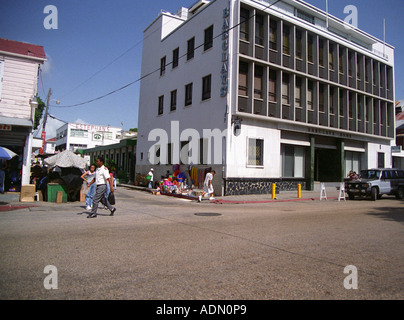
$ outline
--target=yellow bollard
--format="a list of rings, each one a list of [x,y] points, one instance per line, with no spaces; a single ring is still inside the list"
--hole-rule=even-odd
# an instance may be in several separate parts
[[[272,199],[276,199],[275,198],[276,185],[274,182],[272,185]]]
[[[300,200],[301,196],[301,184],[298,184],[298,197]]]

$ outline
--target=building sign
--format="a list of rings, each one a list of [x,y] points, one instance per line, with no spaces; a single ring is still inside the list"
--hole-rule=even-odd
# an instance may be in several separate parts
[[[10,131],[12,130],[12,126],[10,125],[4,124],[0,124],[0,131]]]
[[[391,146],[391,152],[394,153],[401,153],[402,150],[402,146],[400,145],[398,146]]]
[[[90,132],[98,131],[105,132],[103,131],[108,131],[110,130],[110,126],[89,125],[87,125],[89,124],[71,124],[71,128],[83,130],[86,130]]]
[[[222,37],[222,56],[221,60],[222,64],[221,71],[221,86],[220,93],[221,97],[225,97],[228,92],[228,81],[229,59],[229,39],[230,17],[230,7],[223,9],[223,14]]]

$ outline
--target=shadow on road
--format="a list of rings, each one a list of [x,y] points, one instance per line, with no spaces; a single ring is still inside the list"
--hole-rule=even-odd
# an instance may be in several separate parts
[[[379,217],[388,221],[395,221],[404,224],[404,206],[402,207],[384,207],[374,208],[374,211],[367,214],[372,216]],[[404,201],[400,201],[400,203],[404,205]]]

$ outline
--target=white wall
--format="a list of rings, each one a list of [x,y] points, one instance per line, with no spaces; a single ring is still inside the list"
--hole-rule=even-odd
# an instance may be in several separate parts
[[[247,124],[243,120],[241,128],[241,132],[239,136],[229,135],[229,152],[227,156],[227,177],[260,178],[277,178],[281,176],[280,172],[281,166],[280,147],[281,131],[266,125],[266,127],[259,126],[258,123],[251,122]],[[263,167],[247,166],[248,154],[248,138],[263,139],[264,141],[264,155],[263,159],[264,163]]]
[[[17,118],[31,119],[31,112],[30,99],[36,94],[37,86],[38,62],[28,60],[28,59],[17,58],[5,56],[4,59],[4,65],[2,87],[0,101],[0,116],[4,116],[8,117]]]
[[[218,36],[222,31],[223,11],[228,5],[228,1],[217,1],[211,3],[207,8],[191,18],[175,31],[160,41],[160,35],[166,33],[159,30],[171,18],[164,14],[145,30],[143,46],[142,69],[142,76],[157,71],[142,79],[140,86],[139,117],[139,131],[137,149],[137,165],[145,168],[151,167],[146,157],[149,150],[156,142],[147,140],[151,129],[160,128],[166,131],[170,140],[176,136],[171,134],[171,125],[173,121],[178,121],[180,135],[184,130],[191,129],[197,130],[202,138],[203,129],[218,129],[222,131],[226,129],[228,123],[225,118],[227,99],[220,96],[222,45],[221,37],[214,39],[212,48],[206,51],[203,50],[204,30],[214,24],[213,37]],[[202,78],[210,74],[212,78],[212,90],[210,99],[202,101]],[[185,85],[193,82],[193,98],[192,105],[185,107]],[[187,47],[187,41],[195,36],[195,49],[194,58],[188,61],[186,57]],[[170,112],[170,92],[177,89],[177,102],[176,111]],[[173,70],[171,63],[172,59],[172,51],[179,46],[179,66]],[[160,59],[166,55],[167,67],[164,75],[160,77]],[[163,115],[158,116],[158,98],[164,94],[164,110]],[[143,161],[140,157],[143,152]]]

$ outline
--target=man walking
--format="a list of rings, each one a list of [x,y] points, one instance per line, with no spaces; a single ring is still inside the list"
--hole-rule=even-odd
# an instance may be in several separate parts
[[[94,179],[89,183],[89,186],[94,183],[96,184],[96,188],[92,206],[91,212],[88,218],[96,218],[97,214],[98,203],[100,202],[106,206],[110,211],[110,216],[113,216],[116,209],[115,207],[112,207],[108,200],[105,196],[107,189],[107,182],[110,186],[111,192],[114,193],[113,183],[108,170],[104,165],[104,160],[101,156],[96,159],[96,164],[98,168],[96,170],[96,175]]]

